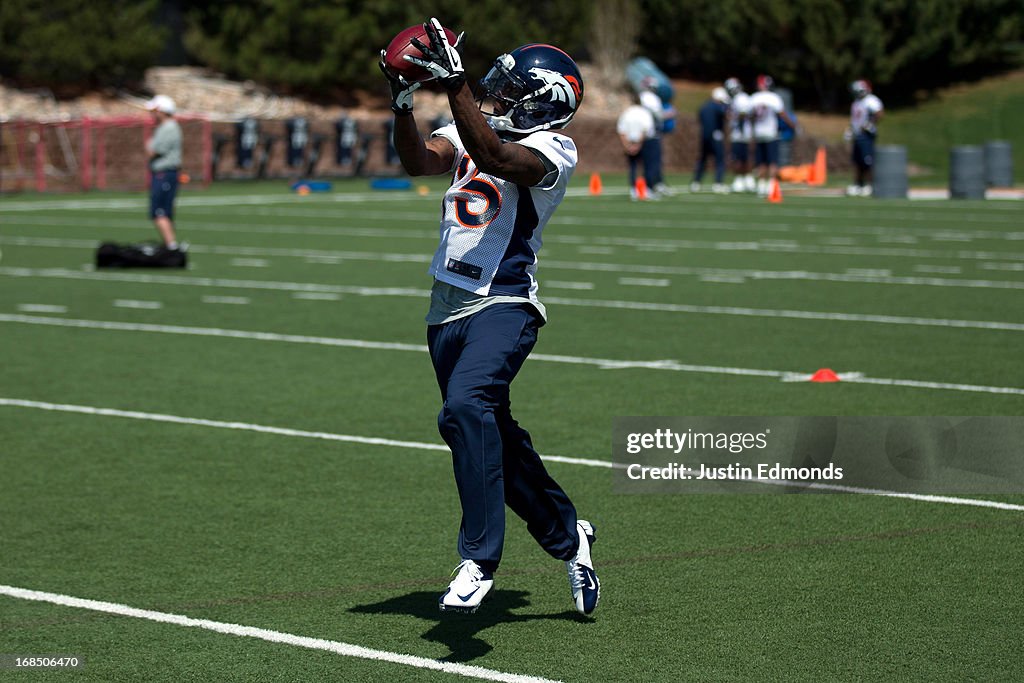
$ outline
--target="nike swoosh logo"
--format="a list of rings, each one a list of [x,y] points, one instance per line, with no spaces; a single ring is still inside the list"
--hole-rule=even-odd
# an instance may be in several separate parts
[[[590,590],[595,590],[597,586],[592,575],[588,573],[587,576],[587,580],[589,585],[586,587]]]
[[[475,590],[470,593],[466,595],[463,595],[457,594],[460,599],[464,602],[468,601],[479,589],[479,587],[478,586]]]

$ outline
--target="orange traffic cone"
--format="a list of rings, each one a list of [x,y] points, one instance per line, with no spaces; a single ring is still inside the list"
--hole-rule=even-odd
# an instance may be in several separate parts
[[[819,147],[817,150],[815,160],[811,167],[807,182],[809,185],[816,186],[824,185],[827,180],[827,168],[826,151],[824,147]]]
[[[638,177],[636,181],[635,186],[635,190],[636,198],[640,200],[646,200],[648,196],[646,180],[642,177]]]
[[[839,376],[831,368],[822,368],[813,374],[809,381],[814,382],[839,382],[840,380]]]
[[[589,191],[592,196],[597,196],[601,194],[603,190],[602,182],[599,174],[594,173],[590,176]]]
[[[782,196],[781,187],[778,179],[772,179],[767,199],[769,203],[780,203],[783,201]]]

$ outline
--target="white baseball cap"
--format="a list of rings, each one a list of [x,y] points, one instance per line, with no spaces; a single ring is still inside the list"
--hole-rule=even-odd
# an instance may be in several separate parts
[[[725,88],[719,86],[713,89],[712,94],[712,99],[718,102],[723,103],[727,103],[731,100]]]
[[[146,109],[150,111],[159,111],[167,114],[174,115],[176,108],[174,101],[168,96],[160,94],[161,95],[157,95],[147,102]]]

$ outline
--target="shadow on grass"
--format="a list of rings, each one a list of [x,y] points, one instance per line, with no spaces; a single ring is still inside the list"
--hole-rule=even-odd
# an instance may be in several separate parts
[[[566,611],[549,614],[518,614],[511,610],[529,606],[528,593],[524,591],[495,589],[476,613],[470,614],[450,612],[440,612],[437,604],[438,592],[418,591],[395,597],[376,603],[351,607],[348,612],[362,614],[407,615],[435,623],[421,637],[427,641],[440,643],[448,647],[451,653],[440,661],[468,662],[488,654],[493,649],[492,645],[480,637],[480,632],[497,624],[523,622],[538,620],[564,620],[585,623],[591,620],[573,611]]]

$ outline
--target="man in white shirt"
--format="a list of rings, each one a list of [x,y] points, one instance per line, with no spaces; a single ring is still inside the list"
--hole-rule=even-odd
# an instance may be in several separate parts
[[[427,320],[428,347],[443,401],[437,427],[451,450],[462,515],[457,544],[462,559],[438,604],[441,611],[474,612],[492,588],[503,549],[506,505],[527,522],[528,531],[548,554],[565,562],[575,609],[589,616],[598,605],[599,587],[590,552],[596,538],[593,525],[578,518],[571,500],[547,472],[528,434],[510,414],[510,386],[535,344],[547,314],[537,295],[536,269],[542,230],[562,200],[578,158],[574,141],[561,132],[576,113],[584,94],[583,78],[571,56],[554,46],[530,43],[498,57],[478,87],[478,101],[467,84],[460,51],[462,35],[452,43],[436,18],[423,25],[430,44],[412,39],[424,57],[403,57],[424,69],[446,90],[454,123],[438,129],[425,141],[413,117],[413,92],[420,86],[389,70],[383,50],[380,65],[392,89],[395,146],[405,170],[412,176],[450,174],[454,178],[443,199],[439,243],[429,271],[434,280]]]
[[[788,125],[795,129],[796,125],[786,111],[782,98],[773,91],[774,82],[770,75],[760,75],[757,79],[758,90],[750,97],[752,129],[755,146],[755,161],[758,176],[757,191],[760,196],[768,195],[770,180],[775,179],[778,171],[779,143],[779,118],[783,119]]]
[[[674,190],[664,182],[663,173],[663,155],[662,134],[665,129],[666,120],[676,117],[676,112],[670,103],[667,107],[656,91],[658,82],[650,76],[643,80],[639,94],[639,103],[650,111],[655,121],[655,134],[645,140],[643,153],[645,160],[645,165],[649,165],[650,171],[647,181],[652,193],[652,198],[674,194]]]
[[[653,188],[653,178],[651,166],[644,154],[644,143],[656,135],[656,122],[654,116],[648,108],[639,104],[638,98],[634,98],[634,103],[622,112],[617,122],[617,131],[627,158],[629,173],[629,184],[631,199],[635,201],[640,199],[636,190],[637,166],[642,162],[645,181],[648,187]]]
[[[148,155],[151,178],[149,215],[160,235],[166,249],[175,251],[179,248],[173,220],[174,216],[174,204],[178,186],[180,169],[182,162],[182,133],[180,125],[175,118],[176,106],[172,99],[166,95],[158,94],[146,103],[146,107],[152,114],[157,126],[152,136],[145,141],[145,150]]]
[[[750,116],[751,112],[750,97],[743,89],[741,82],[736,78],[729,78],[724,83],[724,87],[730,99],[727,120],[730,142],[730,154],[735,175],[732,186],[732,192],[753,192],[757,186],[751,171],[750,146],[752,140]]]
[[[851,196],[871,196],[872,187],[875,139],[877,135],[877,124],[883,113],[883,105],[880,99],[873,94],[869,81],[861,79],[850,83],[850,91],[854,98],[851,108],[851,123],[846,135],[852,140],[852,158],[855,168],[855,183],[847,188],[847,194]]]

